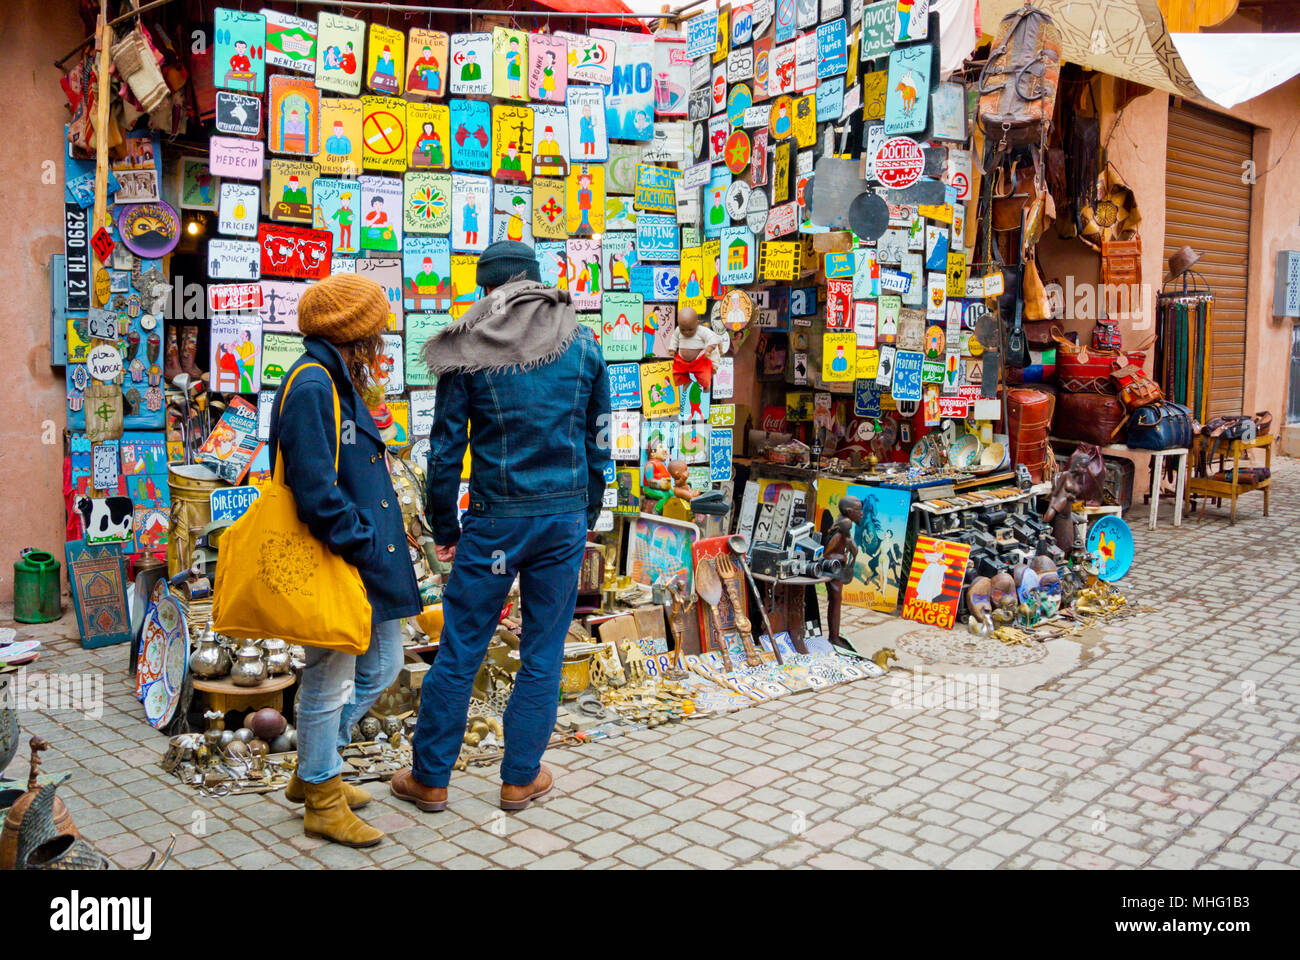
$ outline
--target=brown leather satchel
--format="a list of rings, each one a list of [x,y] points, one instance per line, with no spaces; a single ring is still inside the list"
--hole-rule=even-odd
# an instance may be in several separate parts
[[[1047,13],[1027,3],[1002,19],[979,80],[978,118],[989,140],[1000,149],[1044,142],[1052,119],[1061,66],[1061,44],[1059,31]]]
[[[1101,446],[1124,441],[1119,431],[1127,415],[1125,404],[1117,397],[1091,393],[1062,393],[1057,396],[1052,428],[1052,434],[1060,438],[1086,442]]]

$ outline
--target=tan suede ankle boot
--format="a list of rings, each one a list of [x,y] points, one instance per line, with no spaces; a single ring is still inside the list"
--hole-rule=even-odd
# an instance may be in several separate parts
[[[347,805],[354,810],[362,807],[371,801],[372,797],[366,790],[356,785],[343,781],[342,786]],[[305,783],[295,773],[285,788],[285,798],[292,803],[303,803],[306,797]]]
[[[323,839],[351,847],[369,847],[378,843],[386,836],[383,832],[364,823],[349,808],[345,800],[341,777],[337,776],[321,784],[305,783],[305,798],[304,829],[307,836]]]

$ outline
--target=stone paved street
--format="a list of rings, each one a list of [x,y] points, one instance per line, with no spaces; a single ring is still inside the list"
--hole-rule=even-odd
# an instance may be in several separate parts
[[[99,720],[68,712],[23,715],[24,746],[7,774],[24,776],[27,737],[37,732],[51,741],[46,771],[76,771],[60,792],[84,835],[123,867],[138,864],[172,832],[179,834],[176,861],[186,867],[825,867],[1240,868],[1300,866],[1300,596],[1300,463],[1276,459],[1270,518],[1264,520],[1258,495],[1242,499],[1237,526],[1229,527],[1224,509],[1175,529],[1166,505],[1157,532],[1148,531],[1144,506],[1131,512],[1139,560],[1121,586],[1138,612],[1072,640],[1054,640],[1051,664],[1000,668],[997,711],[894,705],[910,670],[752,708],[548,754],[559,787],[550,799],[515,816],[496,810],[494,769],[455,776],[449,813],[421,815],[376,783],[367,818],[390,837],[371,851],[353,851],[303,837],[299,809],[272,795],[203,800],[165,775],[156,764],[166,741],[145,724],[126,674],[124,647],[81,651],[71,613],[50,628],[18,627],[20,635],[52,640],[40,667],[61,672],[105,671],[106,706]],[[854,611],[845,630],[893,639],[901,628],[877,615]]]

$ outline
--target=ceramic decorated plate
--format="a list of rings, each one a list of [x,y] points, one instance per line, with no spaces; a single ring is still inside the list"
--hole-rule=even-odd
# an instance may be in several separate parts
[[[932,437],[926,436],[914,445],[910,457],[910,462],[913,467],[926,468],[935,466],[938,461],[936,444]]]
[[[0,647],[0,663],[17,663],[23,658],[22,662],[32,658],[41,646],[41,641],[32,640],[28,641],[17,641]]]
[[[1090,530],[1087,541],[1087,551],[1097,557],[1099,579],[1108,582],[1115,582],[1124,577],[1130,568],[1135,554],[1135,547],[1131,529],[1121,517],[1107,514],[1097,521]]]

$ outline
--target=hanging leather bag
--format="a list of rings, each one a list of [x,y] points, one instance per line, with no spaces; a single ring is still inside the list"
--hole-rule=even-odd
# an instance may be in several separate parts
[[[1052,120],[1061,64],[1061,44],[1059,31],[1049,15],[1029,3],[1003,17],[990,51],[989,58],[980,76],[978,118],[987,136],[999,149],[1044,143]]]

